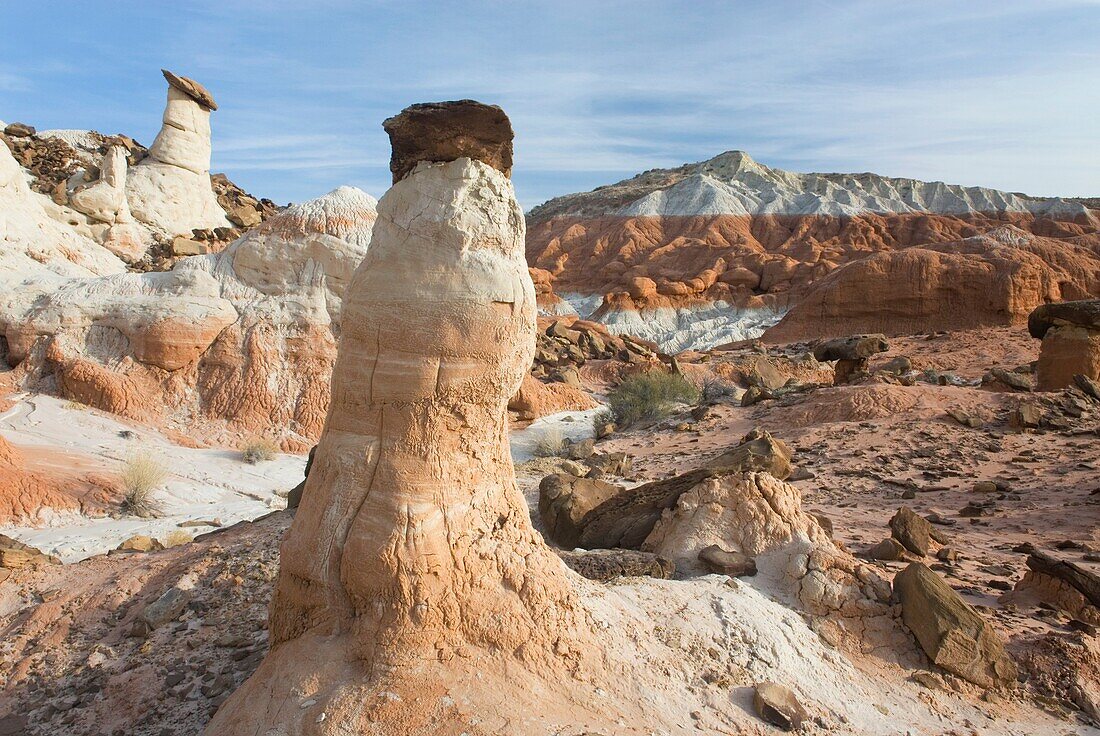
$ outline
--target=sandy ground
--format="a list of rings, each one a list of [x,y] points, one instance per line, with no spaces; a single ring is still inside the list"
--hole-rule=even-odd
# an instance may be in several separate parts
[[[16,403],[0,416],[0,434],[28,454],[28,461],[80,463],[83,468],[117,474],[135,454],[145,453],[157,459],[170,473],[157,496],[164,515],[155,519],[105,515],[96,519],[75,513],[53,514],[44,511],[38,524],[0,527],[0,532],[70,562],[106,552],[137,533],[163,539],[183,522],[218,521],[225,526],[285,507],[285,493],[302,479],[305,457],[279,454],[272,460],[252,465],[243,462],[239,452],[222,449],[194,448],[177,445],[155,429],[122,421],[111,415],[46,395],[21,395],[10,397]],[[193,533],[212,530],[214,525],[186,527]]]
[[[97,517],[71,512],[58,513],[45,509],[33,523],[0,526],[0,532],[69,562],[108,552],[133,535],[146,535],[163,541],[183,523],[191,534],[206,532],[217,527],[196,522],[217,521],[226,526],[286,507],[286,493],[301,481],[305,463],[304,456],[280,454],[272,460],[252,465],[242,462],[240,452],[226,449],[186,447],[175,442],[156,429],[123,420],[103,412],[49,396],[20,394],[8,397],[15,404],[0,415],[0,434],[21,449],[31,468],[56,471],[76,469],[114,475],[120,472],[127,459],[138,453],[147,453],[158,459],[171,473],[158,495],[163,514],[154,520],[108,513]],[[592,416],[597,410],[581,412],[563,412],[542,418],[512,432],[512,453],[517,465],[531,460],[541,439],[548,436],[577,440],[592,436]]]

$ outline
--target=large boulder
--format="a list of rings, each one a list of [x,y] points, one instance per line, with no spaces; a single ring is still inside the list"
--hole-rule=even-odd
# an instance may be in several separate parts
[[[569,549],[576,547],[592,512],[604,503],[627,491],[623,487],[600,480],[559,473],[546,476],[540,483],[538,508],[541,520],[549,537],[564,548]]]
[[[922,563],[914,562],[894,577],[894,592],[902,607],[903,620],[932,662],[950,672],[982,687],[1009,686],[1016,681],[1017,667],[1005,650],[1003,639],[983,617],[938,576]]]
[[[1037,387],[1043,391],[1055,391],[1075,384],[1075,375],[1082,375],[1092,380],[1100,380],[1100,299],[1093,299],[1040,305],[1029,315],[1028,325],[1031,335],[1042,340],[1037,368]]]
[[[902,507],[891,519],[889,523],[893,538],[899,542],[905,549],[914,554],[923,557],[929,554],[933,531],[930,523],[907,507]]]

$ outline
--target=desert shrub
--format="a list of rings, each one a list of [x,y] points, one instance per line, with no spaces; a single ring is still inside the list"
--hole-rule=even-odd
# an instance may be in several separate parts
[[[615,416],[611,410],[604,408],[592,415],[592,426],[594,434],[599,437],[602,429],[608,424],[615,424]]]
[[[263,438],[254,438],[246,443],[241,449],[242,460],[249,464],[255,464],[272,460],[278,452],[278,447],[270,440]]]
[[[153,496],[154,491],[162,485],[168,475],[168,470],[159,459],[148,453],[138,452],[126,460],[121,476],[125,492],[122,506],[126,512],[137,516],[148,517],[158,515],[161,506]]]
[[[710,376],[704,380],[701,392],[701,397],[704,402],[713,403],[721,399],[737,396],[741,391],[739,386],[733,382],[718,376]]]
[[[550,427],[543,431],[537,440],[533,449],[533,454],[538,457],[559,457],[564,454],[568,446],[568,441],[559,427]]]
[[[608,404],[616,425],[622,429],[644,421],[654,421],[662,419],[670,415],[678,403],[693,403],[699,400],[699,389],[680,375],[655,371],[651,371],[628,377],[609,393]]]

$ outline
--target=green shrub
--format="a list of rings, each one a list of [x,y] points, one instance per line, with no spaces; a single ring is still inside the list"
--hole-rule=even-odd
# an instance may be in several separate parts
[[[680,375],[655,371],[629,376],[608,394],[608,406],[616,424],[620,429],[645,421],[654,421],[662,419],[670,415],[678,404],[689,404],[698,401],[700,393],[696,387]]]

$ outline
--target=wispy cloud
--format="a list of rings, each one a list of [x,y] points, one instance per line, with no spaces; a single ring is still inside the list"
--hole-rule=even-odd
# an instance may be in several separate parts
[[[919,8],[899,0],[751,2],[622,0],[604,2],[504,3],[488,0],[451,3],[327,0],[302,11],[298,2],[275,0],[261,6],[241,0],[197,0],[180,6],[124,1],[74,3],[47,28],[18,16],[34,12],[23,3],[6,10],[6,27],[22,29],[3,41],[8,63],[0,65],[0,119],[23,117],[40,127],[96,127],[152,139],[164,93],[156,68],[166,65],[202,79],[217,95],[214,164],[255,192],[281,200],[301,200],[350,181],[380,194],[388,182],[388,144],[380,121],[413,101],[473,97],[505,106],[517,131],[515,180],[523,205],[615,180],[645,169],[699,160],[738,147],[766,163],[796,170],[868,171],[1050,194],[1100,194],[1100,149],[1094,140],[1100,97],[1091,91],[1100,77],[1100,4],[1091,0],[925,2]]]

